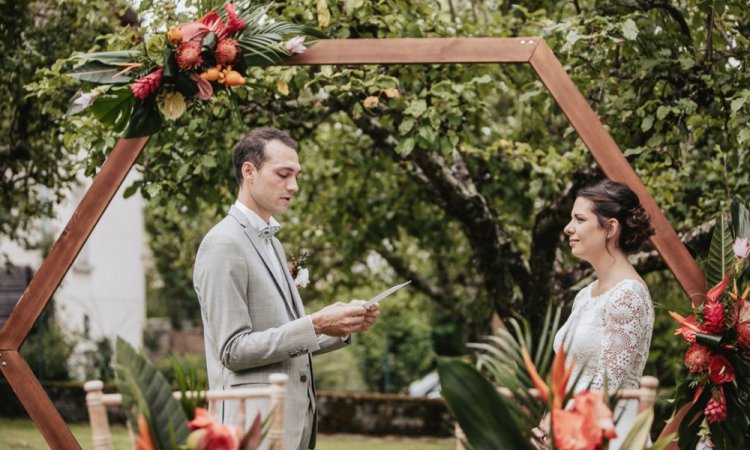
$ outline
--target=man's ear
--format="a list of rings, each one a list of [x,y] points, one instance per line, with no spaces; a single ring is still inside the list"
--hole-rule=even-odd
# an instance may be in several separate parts
[[[244,162],[241,168],[241,172],[243,176],[243,180],[248,180],[253,181],[257,172],[257,170],[254,165],[250,162],[245,161],[247,162]]]

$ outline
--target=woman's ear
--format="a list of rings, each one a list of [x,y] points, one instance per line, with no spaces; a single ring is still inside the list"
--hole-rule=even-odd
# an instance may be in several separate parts
[[[619,232],[620,226],[619,221],[616,219],[609,219],[607,222],[607,232],[606,239],[609,240],[613,238]]]

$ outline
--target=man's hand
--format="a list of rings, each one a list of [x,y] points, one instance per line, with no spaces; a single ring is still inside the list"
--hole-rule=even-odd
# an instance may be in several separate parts
[[[336,336],[343,337],[360,330],[365,319],[367,310],[362,304],[357,304],[336,302],[310,315],[311,317],[316,334],[325,334],[331,336]]]
[[[379,306],[377,303],[369,307],[365,307],[366,312],[365,313],[364,319],[359,329],[355,330],[355,332],[364,332],[368,330],[380,315]],[[354,300],[349,303],[351,305],[360,305],[364,306],[366,302],[365,300]]]

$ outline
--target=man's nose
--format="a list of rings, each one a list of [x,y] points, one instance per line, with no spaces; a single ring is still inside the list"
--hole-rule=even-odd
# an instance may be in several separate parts
[[[287,186],[287,190],[290,192],[296,192],[300,189],[299,188],[296,177],[292,177],[290,181]]]

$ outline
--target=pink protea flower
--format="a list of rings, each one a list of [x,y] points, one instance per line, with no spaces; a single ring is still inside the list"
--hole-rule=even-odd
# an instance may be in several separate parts
[[[285,47],[290,53],[295,54],[301,54],[303,53],[308,49],[304,46],[305,36],[298,36],[293,38],[286,42]]]
[[[197,41],[187,41],[189,42],[184,42],[179,45],[176,52],[175,57],[176,62],[179,67],[184,70],[194,70],[203,63],[201,55],[201,44]]]
[[[733,248],[735,255],[739,258],[747,258],[750,254],[750,244],[746,238],[737,238],[734,243]]]
[[[216,60],[217,64],[224,65],[229,65],[234,63],[237,59],[240,53],[239,45],[237,41],[231,38],[227,38],[220,41],[217,46],[215,52]]]
[[[159,68],[145,76],[142,77],[135,80],[130,86],[131,91],[136,98],[143,100],[158,90],[162,82],[163,72],[163,68],[159,67]]]
[[[708,369],[711,359],[711,354],[707,347],[697,344],[693,344],[686,352],[684,357],[685,365],[687,366],[691,373],[700,373],[704,372]]]
[[[734,369],[729,361],[722,355],[715,355],[711,360],[709,368],[709,379],[715,384],[719,385],[734,381],[736,377]]]
[[[719,387],[714,390],[704,410],[704,414],[708,423],[712,424],[724,422],[727,418],[727,410],[726,399],[722,387]]]

